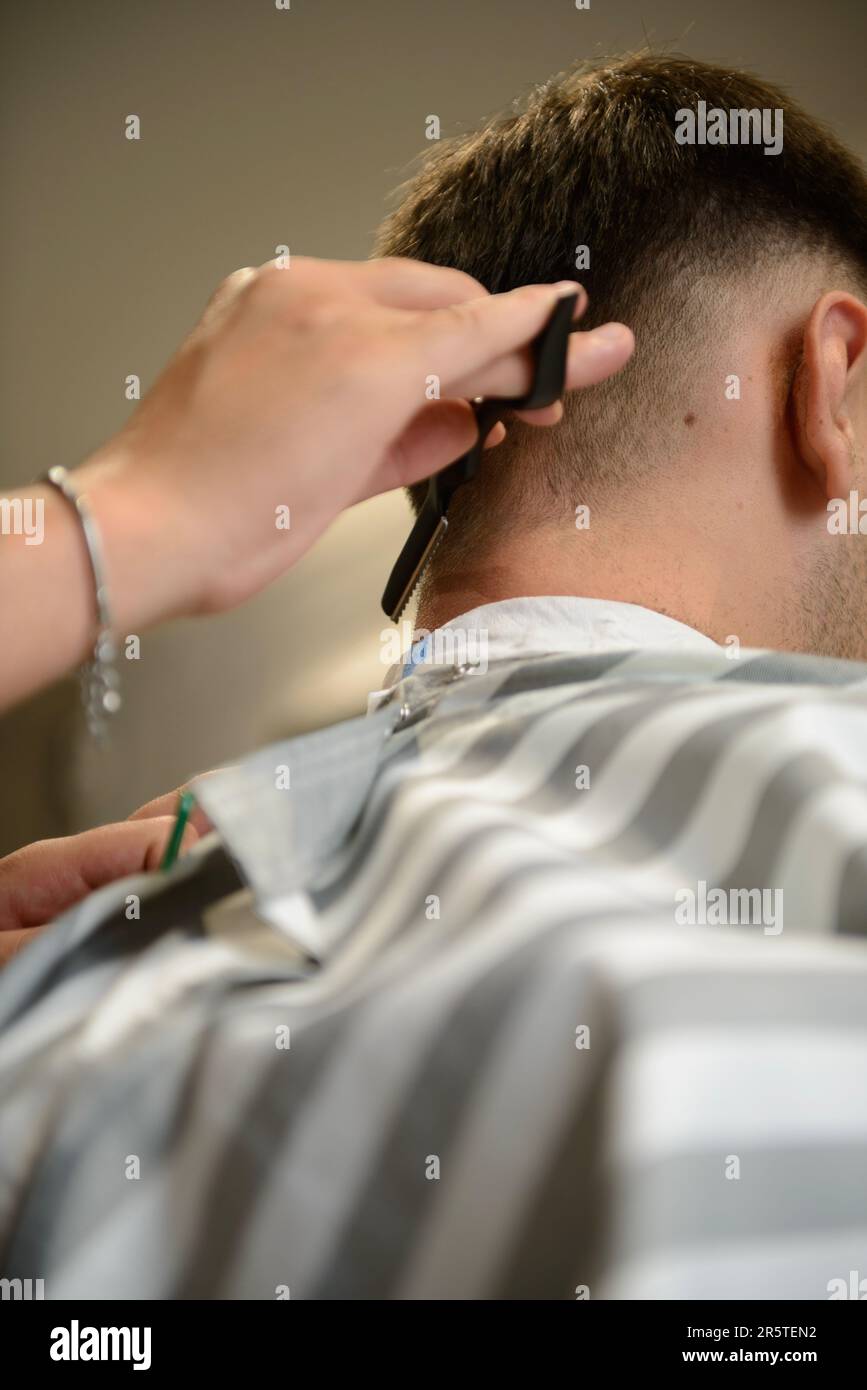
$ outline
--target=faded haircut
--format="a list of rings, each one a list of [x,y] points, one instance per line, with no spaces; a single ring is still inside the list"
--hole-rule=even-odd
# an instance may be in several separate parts
[[[779,274],[807,256],[822,257],[839,286],[867,296],[867,177],[862,166],[832,133],[777,88],[745,73],[683,57],[642,54],[591,66],[581,65],[535,89],[522,107],[491,120],[477,132],[441,142],[400,192],[400,203],[379,229],[374,254],[403,256],[462,269],[494,293],[527,283],[577,279],[587,287],[591,303],[582,326],[591,327],[614,318],[627,323],[636,334],[636,354],[623,371],[602,384],[570,394],[561,426],[542,432],[513,420],[507,441],[487,458],[476,480],[459,491],[450,515],[450,533],[436,564],[446,570],[459,561],[475,528],[502,525],[518,507],[524,520],[545,519],[582,500],[579,490],[633,482],[662,450],[695,377],[732,283],[763,270]],[[767,155],[761,143],[681,144],[675,138],[679,110],[696,110],[701,100],[709,109],[783,112],[784,136],[781,153]],[[578,247],[589,249],[589,267],[575,268]],[[417,508],[426,484],[409,489]],[[781,390],[792,373],[780,372]]]

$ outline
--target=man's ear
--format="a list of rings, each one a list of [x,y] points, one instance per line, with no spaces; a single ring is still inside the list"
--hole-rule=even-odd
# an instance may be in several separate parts
[[[852,484],[854,463],[859,430],[864,428],[863,415],[859,418],[858,408],[867,402],[867,306],[854,296],[844,291],[831,291],[822,296],[813,307],[805,329],[802,358],[793,387],[793,412],[795,440],[799,455],[828,499],[847,496]]]

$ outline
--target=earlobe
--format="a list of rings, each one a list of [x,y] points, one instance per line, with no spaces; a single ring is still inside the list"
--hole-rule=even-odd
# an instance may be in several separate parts
[[[855,413],[855,401],[861,398],[867,366],[867,306],[855,296],[843,291],[832,291],[821,297],[812,308],[804,333],[803,353],[792,387],[792,420],[798,454],[828,499],[846,496],[851,486],[859,423]]]

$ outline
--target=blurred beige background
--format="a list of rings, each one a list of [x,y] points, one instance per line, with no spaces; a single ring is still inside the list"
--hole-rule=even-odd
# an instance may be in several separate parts
[[[0,116],[3,204],[0,244],[3,313],[0,331],[0,490],[25,482],[54,463],[74,464],[122,423],[133,406],[124,397],[125,377],[136,372],[146,388],[200,312],[215,283],[236,266],[264,261],[284,242],[294,253],[363,258],[392,191],[424,144],[425,118],[438,114],[444,137],[466,128],[573,60],[652,44],[755,70],[784,85],[864,156],[867,152],[864,82],[867,12],[864,0],[729,0],[725,6],[674,0],[592,0],[589,12],[565,0],[296,0],[283,12],[270,0],[47,0],[38,5],[7,0],[0,10]],[[256,601],[223,618],[174,625],[144,637],[141,662],[124,662],[125,708],[108,754],[90,747],[78,711],[77,686],[68,681],[0,720],[0,855],[27,841],[119,817],[188,776],[271,739],[355,714],[382,679],[380,592],[410,518],[402,497],[368,503],[343,518],[302,565]],[[142,119],[141,141],[124,139],[124,119],[131,112]]]

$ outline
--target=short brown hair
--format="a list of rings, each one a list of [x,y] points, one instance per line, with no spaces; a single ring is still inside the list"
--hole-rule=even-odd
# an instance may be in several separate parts
[[[682,414],[684,387],[718,285],[760,264],[784,263],[799,251],[823,255],[862,292],[867,286],[867,178],[861,165],[832,134],[778,89],[750,75],[683,57],[644,54],[571,70],[535,91],[522,110],[493,119],[477,132],[441,143],[402,192],[402,202],[379,230],[375,254],[404,256],[461,268],[494,292],[526,283],[579,278],[590,294],[586,327],[614,318],[628,323],[637,336],[637,353],[622,374],[568,398],[564,425],[541,433],[514,421],[509,440],[490,456],[475,482],[460,490],[444,559],[455,552],[452,533],[479,519],[478,503],[483,497],[486,517],[496,517],[501,505],[545,510],[575,495],[576,485],[623,481],[639,472],[648,434],[664,416]],[[676,114],[704,100],[709,108],[783,110],[783,151],[766,155],[761,144],[700,145],[675,142]],[[576,270],[576,247],[589,247],[590,268]],[[417,506],[425,484],[410,491]]]

